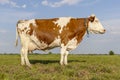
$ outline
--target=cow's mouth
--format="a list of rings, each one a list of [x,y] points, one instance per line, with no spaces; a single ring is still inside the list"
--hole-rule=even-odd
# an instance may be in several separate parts
[[[91,30],[90,32],[96,34],[103,34],[107,31],[105,30],[99,31],[95,30]]]
[[[98,33],[103,34],[107,31],[105,29],[103,30]]]

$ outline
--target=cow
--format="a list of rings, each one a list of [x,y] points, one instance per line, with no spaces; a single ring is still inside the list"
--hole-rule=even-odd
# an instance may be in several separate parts
[[[62,65],[66,65],[68,64],[67,60],[67,56],[68,56],[70,50],[74,50],[80,43],[82,41],[83,37],[86,33],[90,33],[101,34],[105,33],[106,30],[103,27],[98,18],[94,15],[90,15],[89,17],[83,18],[64,17],[63,17],[47,19],[37,19],[23,20],[19,20],[17,24],[16,31],[16,46],[18,43],[18,37],[20,37],[21,45],[21,53],[20,51],[21,57],[21,65],[26,65],[30,67],[31,65],[28,58],[28,53],[33,51],[36,50],[48,50],[56,47],[60,47],[61,50],[60,51],[61,56],[60,60],[60,64]]]

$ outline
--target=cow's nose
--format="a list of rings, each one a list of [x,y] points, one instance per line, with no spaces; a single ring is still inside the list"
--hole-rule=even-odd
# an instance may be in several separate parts
[[[106,32],[105,28],[103,31]]]
[[[102,32],[105,33],[106,31],[107,30],[103,29]]]

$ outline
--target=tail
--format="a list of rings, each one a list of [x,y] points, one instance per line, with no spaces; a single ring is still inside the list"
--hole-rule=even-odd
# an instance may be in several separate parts
[[[18,44],[18,31],[16,26],[16,37],[15,46],[19,45]]]
[[[16,39],[15,46],[19,45],[18,44],[18,39],[19,35],[18,24],[23,23],[25,23],[23,22],[28,20],[20,20],[17,22],[16,33]]]

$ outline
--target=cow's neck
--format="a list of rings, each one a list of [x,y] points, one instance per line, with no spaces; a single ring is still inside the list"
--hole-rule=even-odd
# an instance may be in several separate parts
[[[79,44],[81,42],[82,40],[82,39],[86,32],[88,33],[86,34],[89,34],[88,29],[88,21],[89,23],[88,18],[78,18],[78,20],[80,24],[79,29],[80,27],[80,31],[78,32],[80,32],[77,38]]]
[[[84,18],[84,23],[86,30],[88,38],[89,36],[88,25],[88,21],[89,23],[88,18]]]

